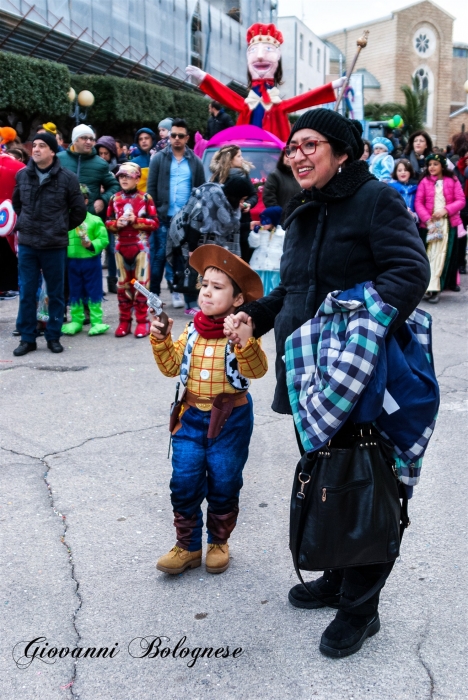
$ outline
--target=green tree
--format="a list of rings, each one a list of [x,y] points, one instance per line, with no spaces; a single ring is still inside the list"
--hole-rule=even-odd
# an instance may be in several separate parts
[[[403,133],[408,136],[415,131],[424,129],[427,110],[428,94],[427,89],[422,89],[417,78],[413,77],[411,86],[406,84],[401,86],[401,90],[405,99],[403,103],[370,103],[365,106],[365,118],[374,121],[388,120],[398,113],[402,117],[404,124]]]

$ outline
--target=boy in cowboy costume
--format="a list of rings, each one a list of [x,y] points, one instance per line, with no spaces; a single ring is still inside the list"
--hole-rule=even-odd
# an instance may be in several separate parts
[[[262,283],[258,275],[241,259],[220,246],[207,244],[199,247],[190,257],[190,264],[202,277],[198,302],[201,310],[196,314],[177,341],[173,341],[170,334],[174,322],[169,318],[167,330],[163,330],[164,324],[157,319],[152,321],[150,338],[155,359],[162,374],[171,377],[179,375],[185,388],[182,398],[171,414],[173,454],[173,471],[170,485],[177,539],[176,545],[157,561],[157,569],[170,574],[178,574],[201,565],[203,523],[201,505],[206,496],[208,504],[207,515],[208,547],[206,566],[208,573],[222,573],[229,567],[229,549],[227,541],[236,524],[243,469],[248,457],[248,449],[253,426],[252,400],[248,392],[249,379],[263,377],[267,370],[267,359],[259,341],[253,337],[252,324],[242,324],[239,344],[233,348],[223,333],[223,320],[246,302],[256,300],[263,295]]]

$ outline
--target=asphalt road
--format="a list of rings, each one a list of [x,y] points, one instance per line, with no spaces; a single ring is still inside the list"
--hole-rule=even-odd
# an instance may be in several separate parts
[[[468,383],[466,346],[467,280],[462,293],[446,293],[433,311],[436,366],[442,390],[440,417],[410,509],[412,523],[404,539],[401,556],[381,596],[382,631],[366,643],[360,653],[343,660],[326,659],[318,651],[320,635],[334,615],[332,610],[300,611],[289,606],[286,592],[297,582],[288,548],[288,510],[292,476],[298,455],[290,417],[274,414],[270,408],[275,380],[272,334],[264,339],[272,368],[264,379],[252,383],[256,421],[242,495],[238,525],[231,539],[232,565],[224,575],[212,576],[200,568],[172,578],[155,570],[155,560],[175,543],[169,496],[168,411],[176,382],[159,375],[147,339],[80,336],[64,339],[65,353],[53,356],[40,338],[38,351],[18,359],[11,355],[18,339],[11,337],[18,302],[0,301],[0,531],[2,535],[0,551],[0,676],[2,700],[49,700],[76,698],[80,700],[278,699],[463,700],[468,696],[467,665],[467,437]],[[229,647],[229,657],[195,659],[152,652],[145,656],[145,643],[160,637],[158,650],[179,648]],[[75,662],[70,653],[76,648],[107,648],[106,658],[81,658]],[[107,318],[115,329],[117,316],[116,297],[104,304]],[[41,649],[62,648],[62,658],[40,658]],[[186,319],[177,310],[175,332],[181,331]],[[26,643],[43,638],[29,647],[29,658],[25,658]]]

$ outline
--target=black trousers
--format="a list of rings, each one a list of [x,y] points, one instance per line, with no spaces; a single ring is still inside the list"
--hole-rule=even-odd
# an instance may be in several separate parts
[[[356,600],[367,593],[379,580],[383,576],[385,576],[384,586],[393,566],[393,562],[348,568],[333,571],[330,577],[331,572],[324,572],[328,580],[332,579],[338,589],[340,585],[347,602]],[[375,614],[378,608],[380,590],[362,604],[352,609],[351,614],[356,615],[369,616]],[[353,432],[353,424],[346,423],[334,437],[332,443],[332,447],[343,448],[349,447]],[[295,426],[295,434],[301,457],[305,451],[300,440],[299,434]]]

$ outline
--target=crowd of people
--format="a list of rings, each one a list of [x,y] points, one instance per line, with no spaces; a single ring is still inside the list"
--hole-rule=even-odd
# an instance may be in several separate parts
[[[395,145],[394,140],[381,136],[374,138],[372,144],[368,142],[363,158],[369,165],[369,170],[379,181],[386,182],[400,193],[413,217],[426,247],[431,266],[431,280],[424,298],[430,303],[438,303],[443,289],[460,292],[459,275],[466,274],[466,259],[468,212],[468,136],[464,133],[457,134],[446,151],[434,146],[428,132],[421,130],[411,134],[404,149]]]
[[[39,126],[29,149],[11,127],[0,128],[3,168],[11,171],[17,182],[5,180],[1,199],[11,199],[18,218],[18,235],[0,239],[1,298],[13,298],[19,286],[22,291],[15,333],[21,336],[21,344],[14,352],[21,355],[36,348],[36,336],[44,333],[50,350],[61,352],[60,335],[76,333],[90,323],[89,335],[97,335],[109,329],[102,316],[101,250],[107,267],[107,293],[117,293],[120,319],[115,334],[119,338],[132,332],[132,309],[136,317],[135,337],[144,337],[150,333],[144,297],[131,285],[134,278],[159,296],[164,274],[176,309],[184,307],[189,316],[198,311],[197,274],[188,261],[199,244],[213,242],[230,249],[248,263],[261,239],[261,252],[257,249],[253,263],[268,291],[278,279],[284,232],[281,227],[289,201],[301,191],[301,184],[293,175],[287,149],[283,149],[274,171],[269,174],[261,190],[265,211],[252,222],[251,211],[258,203],[258,193],[249,176],[252,165],[243,157],[240,147],[231,145],[220,148],[210,163],[211,177],[207,183],[203,164],[188,145],[190,135],[185,120],[168,117],[159,122],[157,135],[149,126],[137,130],[132,145],[108,135],[97,136],[93,128],[82,123],[73,129],[70,146],[65,147],[62,135],[51,121]],[[431,303],[438,303],[442,289],[460,291],[459,275],[466,273],[466,228],[468,224],[468,136],[457,134],[448,153],[434,147],[428,133],[420,130],[411,135],[405,145],[391,133],[364,143],[363,156],[372,175],[400,193],[425,243],[431,266],[431,279],[424,298]],[[233,124],[231,119],[218,102],[209,103],[208,138]],[[50,312],[47,326],[34,320],[34,302],[43,283],[46,287]],[[15,159],[6,169],[5,158]],[[66,318],[69,304],[71,321]]]
[[[405,152],[394,158],[395,145],[388,137],[378,137],[366,146],[362,139],[362,125],[327,109],[313,109],[300,116],[262,190],[255,189],[250,176],[251,166],[237,145],[221,146],[212,159],[208,179],[202,162],[188,145],[190,134],[185,119],[168,117],[160,122],[158,135],[148,127],[137,129],[133,145],[127,145],[82,123],[74,128],[67,149],[53,123],[46,123],[32,136],[30,151],[0,130],[4,145],[0,158],[2,200],[12,199],[12,212],[17,216],[16,233],[3,241],[18,262],[19,308],[15,332],[22,338],[13,355],[21,356],[37,349],[37,337],[43,332],[50,352],[63,352],[60,335],[80,333],[88,322],[90,337],[108,332],[102,310],[103,288],[102,256],[107,249],[107,293],[116,293],[120,315],[115,337],[129,336],[135,315],[134,337],[149,336],[155,360],[164,376],[179,376],[185,390],[171,410],[173,474],[170,486],[177,544],[157,561],[158,569],[170,575],[202,565],[202,501],[208,499],[208,573],[221,574],[229,567],[229,537],[236,525],[242,479],[253,423],[252,401],[248,391],[250,380],[264,376],[268,363],[259,338],[274,327],[276,340],[276,387],[272,410],[293,415],[300,455],[307,455],[308,436],[293,397],[294,389],[285,348],[295,336],[294,363],[312,351],[309,341],[297,342],[306,325],[322,314],[344,293],[337,342],[349,358],[349,348],[343,334],[351,310],[359,307],[365,334],[377,307],[379,328],[374,335],[383,341],[389,325],[402,353],[407,344],[408,322],[423,297],[436,304],[443,288],[459,291],[458,275],[465,272],[468,177],[468,141],[463,134],[454,140],[453,161],[433,145],[426,131],[411,135]],[[297,608],[339,607],[338,614],[322,635],[321,652],[339,658],[357,652],[367,637],[379,632],[378,597],[399,551],[396,545],[385,559],[360,559],[345,568],[326,569],[317,581],[292,587],[288,601]],[[344,380],[319,408],[327,425],[320,429],[312,422],[306,429],[326,437],[319,443],[331,450],[353,449],[364,424],[374,426],[373,418],[346,420],[357,396]],[[413,474],[434,427],[438,394],[434,389],[434,399],[414,430],[419,457],[395,463],[399,478],[397,498],[406,502],[418,477]],[[149,321],[145,289],[158,295],[165,275],[174,308],[185,308],[188,324],[177,341],[171,337],[173,322],[165,313]],[[38,325],[37,303],[45,287],[48,298],[47,322]],[[210,129],[230,125],[216,105],[210,106]],[[433,367],[423,352],[424,371],[434,387]],[[323,381],[307,390],[307,397],[321,396]],[[261,194],[265,207],[256,220],[251,217]],[[388,440],[397,447],[401,421]],[[411,409],[404,425],[411,425]]]

